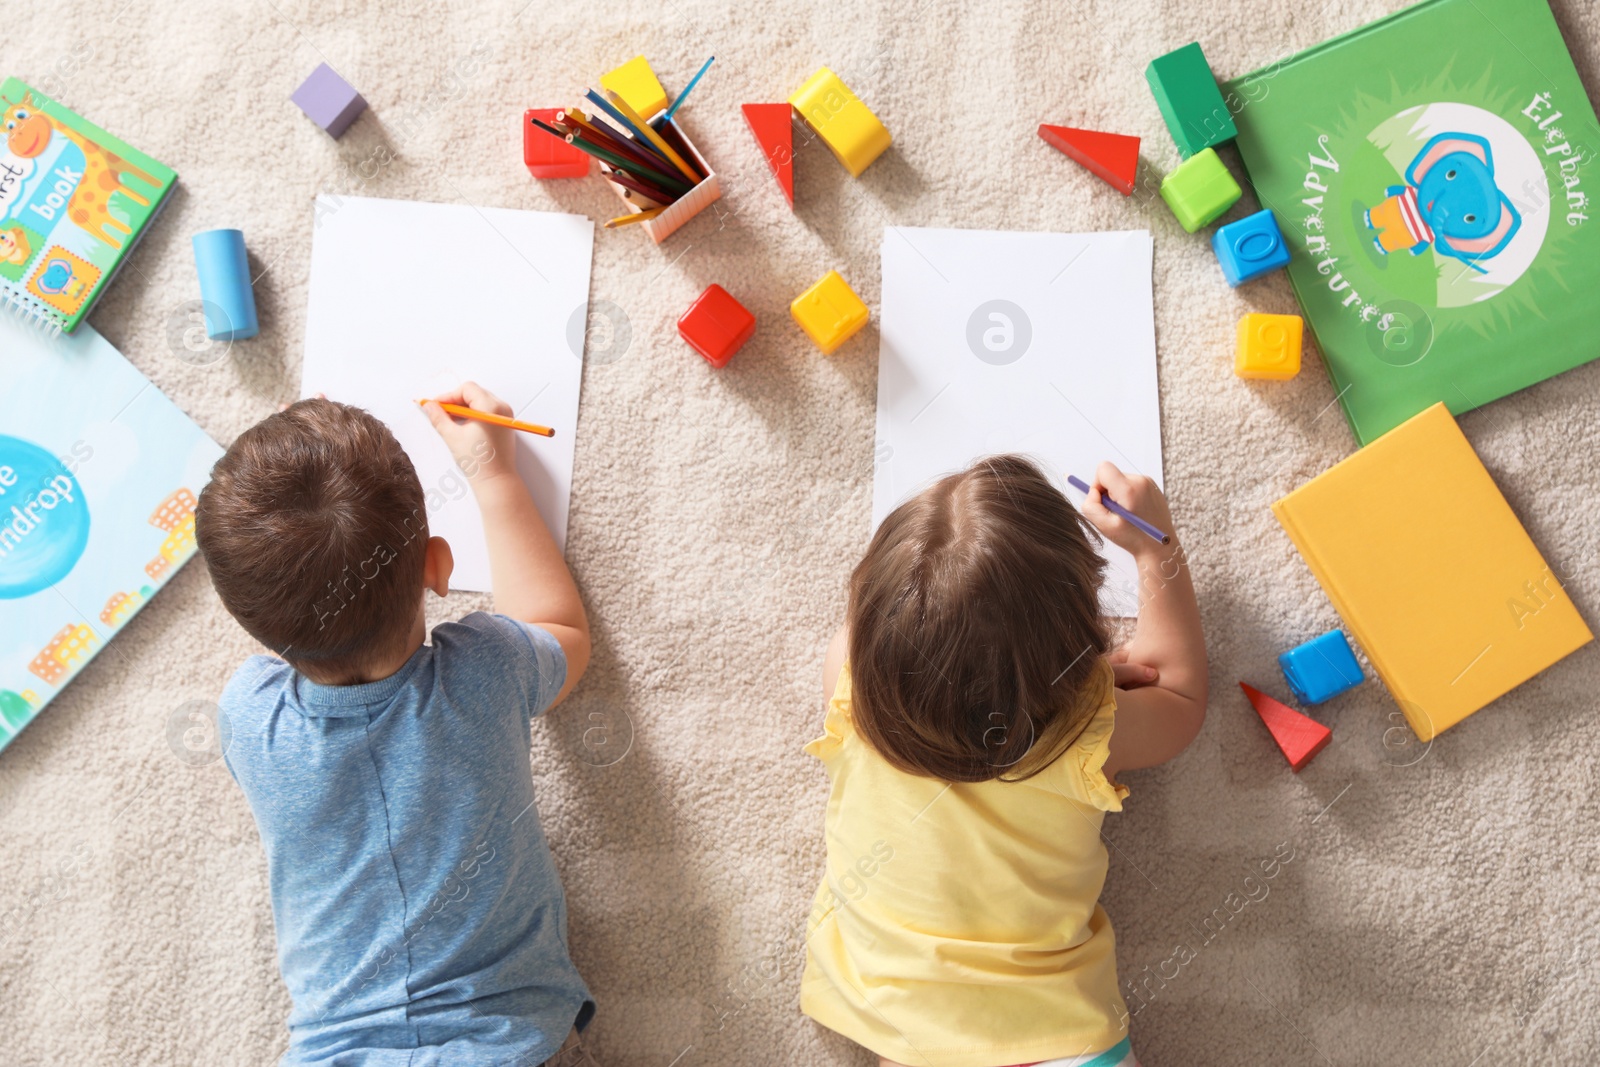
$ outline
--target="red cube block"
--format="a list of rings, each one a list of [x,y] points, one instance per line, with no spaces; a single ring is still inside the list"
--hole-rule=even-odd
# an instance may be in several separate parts
[[[711,284],[694,302],[678,321],[678,329],[681,336],[714,367],[723,368],[743,344],[755,333],[756,318],[720,285]]]
[[[534,118],[551,125],[559,109],[527,109],[523,123],[523,144],[524,162],[533,177],[544,179],[586,177],[589,171],[589,156],[578,148],[532,124]]]

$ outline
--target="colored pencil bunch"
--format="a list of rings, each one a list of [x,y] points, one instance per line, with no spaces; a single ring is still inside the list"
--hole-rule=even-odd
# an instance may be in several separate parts
[[[600,173],[629,192],[629,200],[647,211],[665,208],[706,178],[692,162],[694,156],[673,124],[665,121],[657,128],[647,123],[619,96],[611,92],[609,100],[590,89],[589,98],[600,110],[586,114],[572,106],[555,114],[555,126],[533,119],[533,124],[600,160]]]
[[[640,116],[620,95],[609,90],[588,90],[585,98],[597,109],[587,113],[575,107],[557,111],[553,124],[531,119],[534,125],[598,159],[603,177],[623,188],[625,198],[640,210],[606,223],[610,227],[652,219],[708,177],[671,118],[710,64],[709,59],[673,104],[652,123]]]

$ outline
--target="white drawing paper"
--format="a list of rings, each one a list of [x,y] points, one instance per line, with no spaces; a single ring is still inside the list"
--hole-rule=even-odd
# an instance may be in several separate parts
[[[960,470],[980,456],[1013,451],[1033,456],[1075,503],[1083,497],[1065,484],[1070,473],[1090,483],[1101,460],[1163,482],[1153,309],[1153,241],[1148,231],[1081,234],[1004,232],[892,227],[885,230],[882,252],[882,298],[873,521],[875,527],[897,505],[944,474]],[[1137,614],[1137,577],[1131,555],[1107,543],[1104,550],[1111,567],[1101,605],[1111,615]]]
[[[452,589],[489,591],[489,564],[480,514],[463,475],[416,401],[470,379],[509,402],[518,419],[555,428],[554,438],[514,433],[517,467],[558,544],[564,547],[571,487],[594,226],[582,216],[460,205],[322,196],[317,201],[301,395],[317,395],[366,408],[390,427],[414,464],[424,489],[430,533],[448,539],[455,559]]]

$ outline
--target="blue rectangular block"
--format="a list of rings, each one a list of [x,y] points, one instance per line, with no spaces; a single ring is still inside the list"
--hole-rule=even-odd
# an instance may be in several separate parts
[[[1219,228],[1213,236],[1213,249],[1229,284],[1234,287],[1268,272],[1288,266],[1290,253],[1271,210],[1262,211]]]
[[[1303,704],[1317,704],[1364,682],[1364,675],[1342,631],[1335,629],[1280,655],[1278,662],[1296,699]]]

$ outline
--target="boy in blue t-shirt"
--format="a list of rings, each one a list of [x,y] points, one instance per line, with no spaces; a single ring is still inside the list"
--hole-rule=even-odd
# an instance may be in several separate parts
[[[428,535],[423,491],[411,463],[388,428],[363,410],[315,398],[296,403],[243,433],[218,462],[196,508],[196,535],[223,603],[248,632],[279,655],[253,657],[235,674],[220,702],[231,737],[225,757],[254,814],[266,854],[281,973],[293,1000],[284,1065],[359,1067],[593,1064],[579,1037],[595,1006],[569,956],[564,895],[536,811],[529,754],[530,720],[564,698],[588,666],[591,639],[579,591],[514,465],[511,430],[452,417],[431,401],[425,409],[472,486],[488,541],[495,611],[436,626],[425,644],[424,591],[446,595],[453,561],[446,541]],[[470,382],[442,400],[509,416],[509,406]]]

